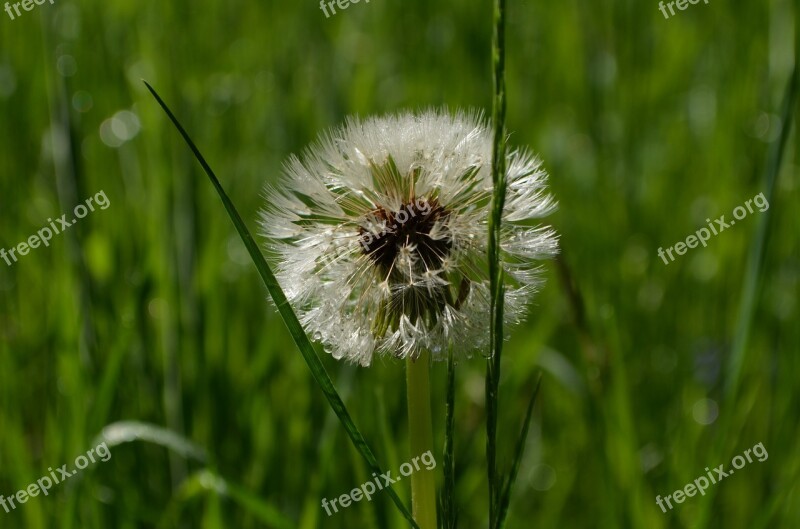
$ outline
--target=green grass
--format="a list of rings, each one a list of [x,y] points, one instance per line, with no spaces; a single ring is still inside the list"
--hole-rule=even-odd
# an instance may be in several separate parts
[[[220,201],[191,154],[139,79],[146,78],[156,87],[200,147],[250,230],[254,230],[262,186],[278,177],[282,161],[351,113],[364,115],[443,104],[492,111],[491,2],[372,0],[325,19],[316,2],[146,3],[118,0],[88,5],[56,0],[14,20],[0,18],[0,248],[9,249],[102,188],[112,202],[10,267],[0,260],[0,493],[6,497],[91,448],[108,424],[133,421],[165,429],[202,450],[204,461],[141,439],[113,445],[112,458],[0,517],[2,528],[291,527],[409,527],[386,493],[327,518],[319,503],[363,484],[372,472],[353,448],[292,341]],[[800,255],[798,251],[800,160],[796,126],[789,134],[770,202],[770,230],[759,236],[760,215],[755,213],[667,266],[655,254],[768,188],[765,168],[779,133],[781,106],[797,49],[797,6],[789,1],[699,4],[665,21],[654,2],[508,2],[506,56],[507,126],[513,146],[530,146],[543,157],[560,210],[549,219],[561,236],[562,257],[545,265],[546,282],[526,321],[504,345],[498,405],[498,469],[509,469],[538,370],[544,374],[505,527],[689,527],[739,529],[800,526],[798,421]],[[317,348],[320,359],[381,466],[395,471],[409,456],[403,362],[382,359],[369,369],[341,365]],[[459,528],[487,527],[489,514],[486,465],[485,360],[477,358],[456,365],[454,396],[454,496]],[[654,502],[761,441],[770,459],[746,467],[713,488],[713,499],[691,498],[665,516]],[[748,272],[748,254],[763,240],[763,258],[736,395],[726,404],[725,392]],[[100,125],[124,108],[139,115],[142,131],[116,149],[103,144]],[[447,364],[431,369],[435,446],[445,446]],[[704,397],[722,406],[720,420],[703,426],[692,413]],[[395,492],[409,506],[409,489],[401,481]],[[439,485],[445,484],[439,453]]]

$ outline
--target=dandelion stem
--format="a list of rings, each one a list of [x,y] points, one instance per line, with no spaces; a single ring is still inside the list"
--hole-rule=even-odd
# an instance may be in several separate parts
[[[415,360],[409,357],[407,361],[407,393],[409,424],[410,450],[412,458],[417,457],[433,449],[432,421],[429,379],[429,368],[428,353],[424,352]],[[414,472],[411,476],[412,506],[413,517],[421,529],[437,529],[435,475],[433,471],[423,467]]]

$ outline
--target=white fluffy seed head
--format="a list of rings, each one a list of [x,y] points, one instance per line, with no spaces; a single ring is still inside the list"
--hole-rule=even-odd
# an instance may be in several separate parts
[[[454,115],[431,110],[417,114],[405,113],[363,120],[352,118],[307,149],[302,159],[292,156],[287,162],[282,183],[266,191],[268,207],[260,215],[261,230],[277,262],[276,276],[307,332],[335,357],[368,366],[376,353],[399,357],[416,356],[427,349],[435,360],[445,359],[450,346],[460,356],[486,349],[489,332],[488,224],[492,191],[491,164],[492,133],[479,114],[460,112]],[[531,225],[531,220],[546,216],[556,205],[545,190],[546,174],[537,158],[522,150],[507,154],[507,192],[501,240],[501,263],[506,273],[506,323],[514,324],[522,320],[527,304],[539,284],[536,261],[554,255],[558,247],[553,231]]]

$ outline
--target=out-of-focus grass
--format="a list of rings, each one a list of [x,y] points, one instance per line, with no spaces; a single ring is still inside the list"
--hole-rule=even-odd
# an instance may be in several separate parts
[[[263,184],[274,179],[284,158],[351,113],[369,114],[432,105],[490,107],[491,2],[364,1],[326,20],[315,2],[136,2],[116,0],[89,6],[61,0],[0,23],[0,248],[9,249],[102,188],[112,202],[10,267],[0,260],[0,493],[6,497],[89,449],[105,424],[132,419],[168,428],[205,449],[214,473],[241,493],[225,495],[201,464],[146,442],[113,446],[112,459],[0,516],[0,528],[152,528],[174,515],[178,527],[264,527],[264,521],[245,500],[255,499],[304,527],[404,527],[385,494],[328,518],[319,504],[370,479],[313,383],[211,188],[139,82],[143,76],[155,83],[185,122],[246,220],[254,220]],[[545,376],[507,527],[691,527],[701,502],[692,497],[665,516],[654,501],[761,441],[770,454],[716,485],[710,527],[800,526],[798,424],[800,363],[798,217],[800,166],[796,128],[791,134],[771,207],[773,218],[739,395],[729,412],[738,431],[719,433],[717,420],[706,426],[708,399],[720,405],[749,249],[758,223],[757,212],[665,267],[656,254],[762,191],[765,156],[779,129],[778,106],[795,56],[796,9],[790,1],[698,4],[665,21],[654,2],[509,2],[507,123],[514,144],[531,146],[544,157],[561,210],[550,220],[561,234],[565,263],[585,304],[586,322],[581,332],[553,262],[527,324],[513,334],[504,351],[499,416],[500,431],[515,432],[531,391],[531,375],[541,365]],[[323,359],[378,458],[395,470],[408,458],[402,364],[385,359],[365,370],[345,366]],[[483,380],[484,361],[459,364],[456,379],[456,496],[461,528],[487,525]],[[446,365],[432,369],[438,442],[443,443]],[[713,442],[724,433],[736,448],[721,461],[711,460]],[[72,132],[57,127],[62,85]],[[138,114],[141,130],[125,120],[106,121],[122,109]],[[74,139],[75,177],[66,172],[67,137]],[[513,454],[515,438],[499,438],[500,454]]]

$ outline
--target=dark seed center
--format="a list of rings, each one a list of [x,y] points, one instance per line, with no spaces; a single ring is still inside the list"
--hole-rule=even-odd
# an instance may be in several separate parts
[[[452,246],[452,242],[447,235],[434,239],[429,236],[436,222],[449,216],[449,212],[434,199],[420,198],[404,204],[396,212],[380,208],[372,212],[368,218],[372,229],[360,228],[360,240],[364,253],[386,274],[391,270],[403,246],[412,246],[416,255],[416,272],[423,272],[427,269],[439,269]]]

